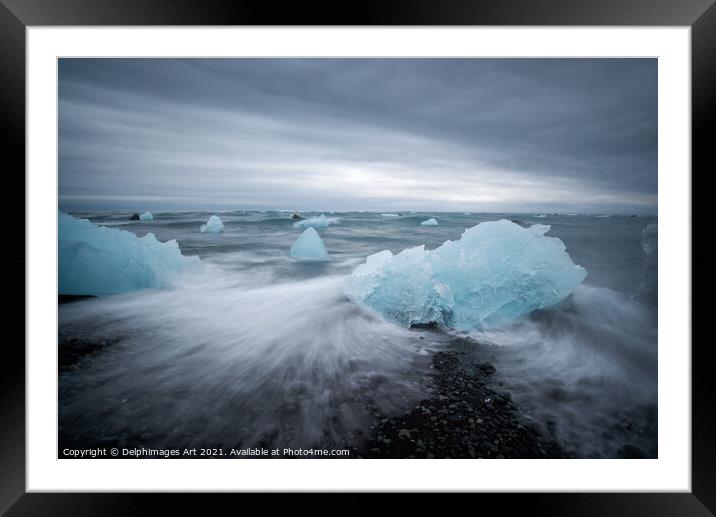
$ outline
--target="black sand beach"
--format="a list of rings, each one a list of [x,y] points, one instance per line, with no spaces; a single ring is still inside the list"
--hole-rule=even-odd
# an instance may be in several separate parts
[[[538,426],[523,415],[508,391],[502,389],[495,377],[496,371],[493,364],[476,362],[468,350],[472,343],[457,339],[451,342],[449,348],[432,354],[430,374],[431,380],[427,389],[429,397],[420,401],[400,416],[387,417],[374,407],[371,413],[375,420],[368,435],[359,433],[353,436],[353,443],[347,443],[352,458],[565,458],[565,452],[556,442],[540,433]],[[119,340],[113,339],[94,341],[66,337],[60,334],[59,361],[60,389],[62,389],[62,375],[71,375],[90,363],[86,360],[102,353]],[[142,436],[132,436],[119,442],[112,436],[97,436],[93,444],[78,440],[60,426],[59,457],[68,457],[61,452],[66,448],[82,448],[127,446],[142,447]],[[307,444],[308,447],[321,445]]]

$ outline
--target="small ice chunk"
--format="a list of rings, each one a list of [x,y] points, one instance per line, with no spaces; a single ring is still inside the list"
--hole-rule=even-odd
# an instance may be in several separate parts
[[[381,213],[382,218],[383,217],[392,218],[400,217],[400,215],[399,214],[391,213]]]
[[[302,260],[319,261],[325,261],[329,260],[329,256],[325,246],[318,232],[314,228],[309,227],[298,237],[292,246],[290,252],[291,257]]]
[[[437,220],[435,218],[431,218],[429,219],[424,221],[420,223],[420,225],[425,226],[437,226],[438,224]]]
[[[434,250],[427,250],[422,246],[406,249],[396,255],[387,250],[369,256],[344,282],[344,291],[350,299],[374,309],[388,319],[409,327],[418,324],[434,324],[460,330],[491,327],[555,304],[566,298],[588,274],[584,268],[573,263],[560,239],[544,236],[551,226],[537,224],[526,229],[505,219],[499,221],[485,222],[465,230],[459,241],[447,241]]]
[[[139,218],[140,220],[145,221],[152,221],[154,218],[152,214],[148,211],[146,211],[146,212],[140,215]]]
[[[212,233],[221,233],[224,229],[224,225],[220,218],[216,215],[212,215],[208,220],[206,224],[201,226],[200,230],[203,234],[205,232]]]
[[[160,243],[151,232],[140,238],[131,232],[96,225],[85,219],[76,219],[67,214],[59,213],[58,222],[58,266],[59,294],[82,295],[101,295],[121,293],[147,288],[168,287],[179,273],[194,270],[202,265],[199,257],[183,257],[176,240]]]
[[[313,217],[298,221],[294,223],[294,227],[302,229],[311,227],[314,228],[322,228],[327,227],[331,224],[336,222],[336,218],[328,218],[323,214],[317,217]]]

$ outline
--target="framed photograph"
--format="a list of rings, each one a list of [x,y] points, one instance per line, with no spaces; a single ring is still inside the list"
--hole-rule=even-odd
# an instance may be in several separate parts
[[[5,2],[1,9],[7,84],[2,96],[8,147],[24,171],[24,205],[8,212],[25,215],[25,247],[12,244],[7,264],[24,270],[25,349],[12,348],[12,373],[5,379],[3,456],[6,473],[1,502],[9,515],[52,514],[60,498],[83,515],[106,505],[141,510],[140,492],[531,492],[523,499],[497,503],[574,514],[710,515],[714,510],[713,387],[708,348],[692,342],[692,227],[692,169],[713,165],[705,129],[712,124],[716,9],[707,1],[641,11],[633,1],[569,6],[551,0],[507,12],[495,2],[382,7],[354,20],[308,20],[307,13],[274,13],[190,2],[142,9],[132,4]]]

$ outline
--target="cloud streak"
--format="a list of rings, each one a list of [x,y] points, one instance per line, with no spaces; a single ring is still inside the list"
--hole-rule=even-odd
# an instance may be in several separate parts
[[[218,59],[61,59],[59,69],[59,157],[60,205],[69,208],[110,208],[207,209],[392,210],[645,212],[655,210],[657,190],[657,60],[612,59]]]

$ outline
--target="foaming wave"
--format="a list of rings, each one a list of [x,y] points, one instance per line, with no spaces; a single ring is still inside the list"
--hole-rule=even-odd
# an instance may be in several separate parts
[[[282,446],[339,443],[351,432],[363,430],[368,410],[389,414],[404,408],[421,393],[420,358],[419,333],[390,324],[345,299],[338,276],[252,289],[241,288],[242,282],[211,267],[204,273],[192,277],[175,289],[118,296],[61,306],[61,335],[100,340],[115,334],[121,340],[91,361],[91,366],[61,379],[61,423],[64,435],[90,440],[101,434],[106,439],[160,446],[277,444]],[[94,428],[101,422],[102,432]]]
[[[562,442],[569,451],[580,457],[611,457],[623,455],[625,446],[639,447],[625,450],[656,457],[657,349],[657,327],[655,311],[630,297],[605,288],[580,286],[567,302],[556,308],[535,313],[530,317],[496,329],[465,334],[476,341],[486,345],[517,402],[549,433]]]

